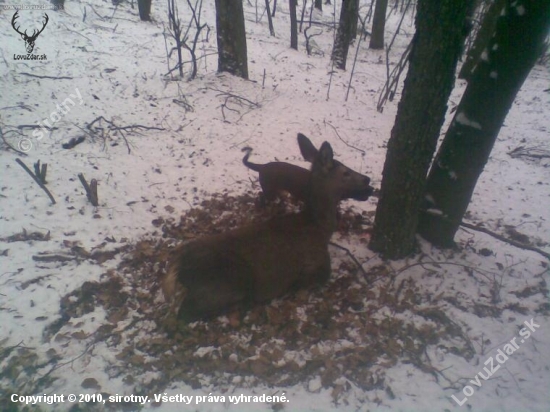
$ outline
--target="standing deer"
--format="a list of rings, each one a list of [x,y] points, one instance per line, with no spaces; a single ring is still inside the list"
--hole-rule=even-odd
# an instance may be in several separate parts
[[[328,245],[331,236],[336,227],[337,205],[343,194],[348,169],[333,159],[333,152],[329,143],[324,142],[314,158],[306,189],[305,209],[300,213],[274,217],[270,220],[235,229],[226,233],[204,237],[179,246],[162,282],[163,293],[168,300],[174,297],[175,291],[182,291],[183,300],[179,309],[179,316],[188,321],[214,316],[237,307],[247,307],[272,300],[290,291],[325,282],[329,278],[331,269]]]
[[[256,164],[249,161],[252,150],[249,146],[242,149],[246,154],[243,159],[243,164],[247,167],[255,171],[259,172],[259,180],[264,196],[267,201],[272,201],[282,192],[288,192],[297,200],[305,201],[307,196],[307,186],[310,176],[310,171],[295,165],[283,162],[272,162],[264,164]],[[367,200],[369,196],[373,194],[373,189],[370,185],[370,178],[356,172],[337,161],[333,160],[340,166],[344,168],[346,172],[342,181],[343,190],[341,200],[346,199],[353,199],[361,201]],[[299,133],[297,138],[301,153],[306,161],[312,162],[318,151],[309,139],[304,135]]]
[[[20,34],[24,41],[25,41],[27,53],[32,53],[34,48],[36,39],[42,32],[45,28],[49,20],[48,14],[44,13],[44,21],[42,29],[38,30],[34,29],[32,35],[27,35],[27,31],[23,32],[19,31],[19,26],[15,26],[16,19],[18,18],[18,11],[12,16],[12,26],[17,33]]]

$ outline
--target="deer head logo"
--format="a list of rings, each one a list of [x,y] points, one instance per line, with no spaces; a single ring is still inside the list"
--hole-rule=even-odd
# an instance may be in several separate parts
[[[44,16],[44,21],[42,29],[38,31],[34,28],[32,36],[27,35],[27,31],[23,32],[19,31],[19,26],[16,27],[15,23],[18,17],[18,10],[13,16],[12,21],[12,26],[17,33],[19,33],[25,42],[27,53],[32,53],[34,48],[36,39],[44,29],[49,21],[49,17],[45,12]]]

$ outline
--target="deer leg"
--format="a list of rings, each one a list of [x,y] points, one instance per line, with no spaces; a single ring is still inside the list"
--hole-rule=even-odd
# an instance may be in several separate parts
[[[263,199],[264,205],[275,200],[278,194],[277,188],[275,186],[274,182],[273,182],[264,175],[266,174],[261,174],[259,179],[262,190],[263,195]]]
[[[329,279],[331,272],[330,258],[328,253],[315,256],[304,257],[304,265],[300,274],[297,279],[293,283],[291,289],[295,291],[300,289],[304,289],[315,285],[322,284]]]
[[[179,310],[178,317],[188,322],[211,317],[232,309],[238,306],[244,305],[247,300],[248,292],[234,285],[230,282],[217,282],[214,284],[203,284],[200,288],[196,288],[193,292],[188,294],[182,303]]]

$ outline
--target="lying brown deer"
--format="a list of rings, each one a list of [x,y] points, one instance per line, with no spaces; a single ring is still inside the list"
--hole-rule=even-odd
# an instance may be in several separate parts
[[[204,237],[182,245],[176,250],[175,255],[162,282],[163,291],[168,300],[174,297],[174,291],[182,291],[183,300],[179,308],[179,316],[188,321],[215,316],[233,308],[248,307],[271,300],[293,290],[324,282],[329,278],[331,269],[328,245],[331,236],[336,227],[337,205],[344,192],[345,182],[349,174],[349,169],[333,159],[333,152],[329,143],[325,142],[314,158],[306,192],[305,208],[302,212],[274,217],[270,220],[239,228],[226,233]]]
[[[255,171],[259,172],[259,181],[266,201],[272,201],[283,192],[288,192],[297,200],[305,201],[307,194],[307,186],[310,175],[310,171],[295,165],[283,162],[272,162],[264,164],[256,164],[249,161],[252,150],[250,147],[246,147],[241,150],[247,152],[243,159],[243,164],[247,167]],[[370,195],[372,195],[373,189],[370,185],[370,178],[356,172],[337,161],[334,161],[340,166],[346,169],[346,173],[342,181],[343,190],[341,200],[346,199],[353,199],[361,201],[367,200]],[[318,151],[307,137],[299,132],[297,140],[303,157],[307,161],[312,162]]]

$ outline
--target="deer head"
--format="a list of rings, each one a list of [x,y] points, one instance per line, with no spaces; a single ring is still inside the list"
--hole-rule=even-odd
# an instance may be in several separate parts
[[[34,29],[31,36],[27,35],[27,31],[21,32],[19,29],[20,26],[16,26],[15,24],[18,17],[18,10],[13,16],[12,21],[12,26],[16,32],[20,34],[23,40],[25,41],[27,53],[32,53],[37,38],[44,29],[49,21],[49,17],[45,12],[44,16],[44,20],[43,27],[39,30]]]

